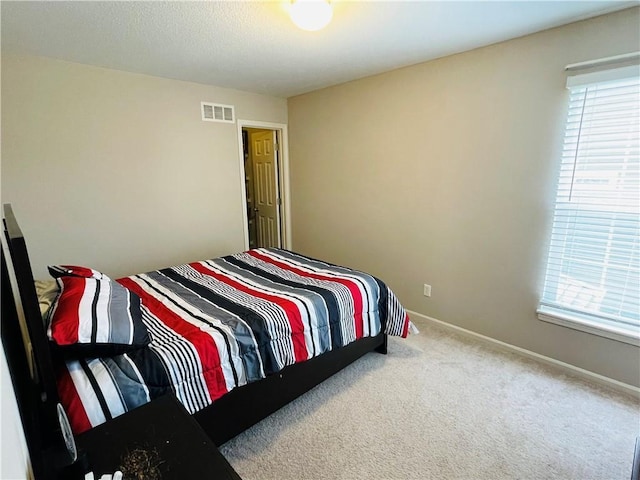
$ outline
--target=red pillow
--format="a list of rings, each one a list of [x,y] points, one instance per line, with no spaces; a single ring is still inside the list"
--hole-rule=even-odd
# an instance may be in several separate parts
[[[143,323],[139,297],[118,283],[107,279],[87,278],[75,276],[63,276],[56,279],[61,291],[50,309],[48,332],[49,339],[58,345],[66,356],[98,357],[122,354],[148,345],[150,338],[146,327]]]

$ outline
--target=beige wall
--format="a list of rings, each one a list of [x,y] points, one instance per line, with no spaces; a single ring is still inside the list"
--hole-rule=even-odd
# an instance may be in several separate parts
[[[115,277],[244,250],[239,148],[236,125],[200,121],[200,101],[207,101],[235,105],[237,118],[280,123],[287,123],[287,107],[284,99],[191,83],[140,75],[41,58],[2,55],[2,202],[11,202],[26,236],[36,277],[47,278],[45,265],[55,263],[85,264]]]
[[[640,46],[640,10],[635,8],[430,62],[371,77],[289,99],[293,247],[303,253],[370,271],[387,281],[409,309],[636,386],[640,385],[640,355],[637,347],[539,321],[536,316],[560,156],[567,97],[563,67],[567,64],[635,51]],[[431,299],[421,295],[424,282],[434,286]]]

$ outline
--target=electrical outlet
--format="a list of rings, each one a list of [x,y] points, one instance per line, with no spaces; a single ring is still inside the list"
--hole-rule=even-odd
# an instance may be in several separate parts
[[[424,283],[423,295],[427,297],[431,297],[431,285],[425,284]]]

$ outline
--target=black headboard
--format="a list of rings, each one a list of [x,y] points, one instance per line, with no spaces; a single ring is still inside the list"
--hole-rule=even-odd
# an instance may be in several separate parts
[[[57,414],[58,397],[55,384],[54,365],[39,307],[25,240],[14,216],[11,205],[5,204],[3,208],[3,223],[1,271],[1,336],[25,434],[33,474],[37,480],[56,478],[61,467],[71,462],[62,437]]]

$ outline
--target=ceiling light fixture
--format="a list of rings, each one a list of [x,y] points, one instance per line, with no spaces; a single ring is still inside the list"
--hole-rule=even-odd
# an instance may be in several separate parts
[[[289,12],[290,16],[295,25],[304,30],[311,31],[316,31],[321,29],[328,25],[332,18],[333,14],[332,6],[328,0],[292,0]]]

